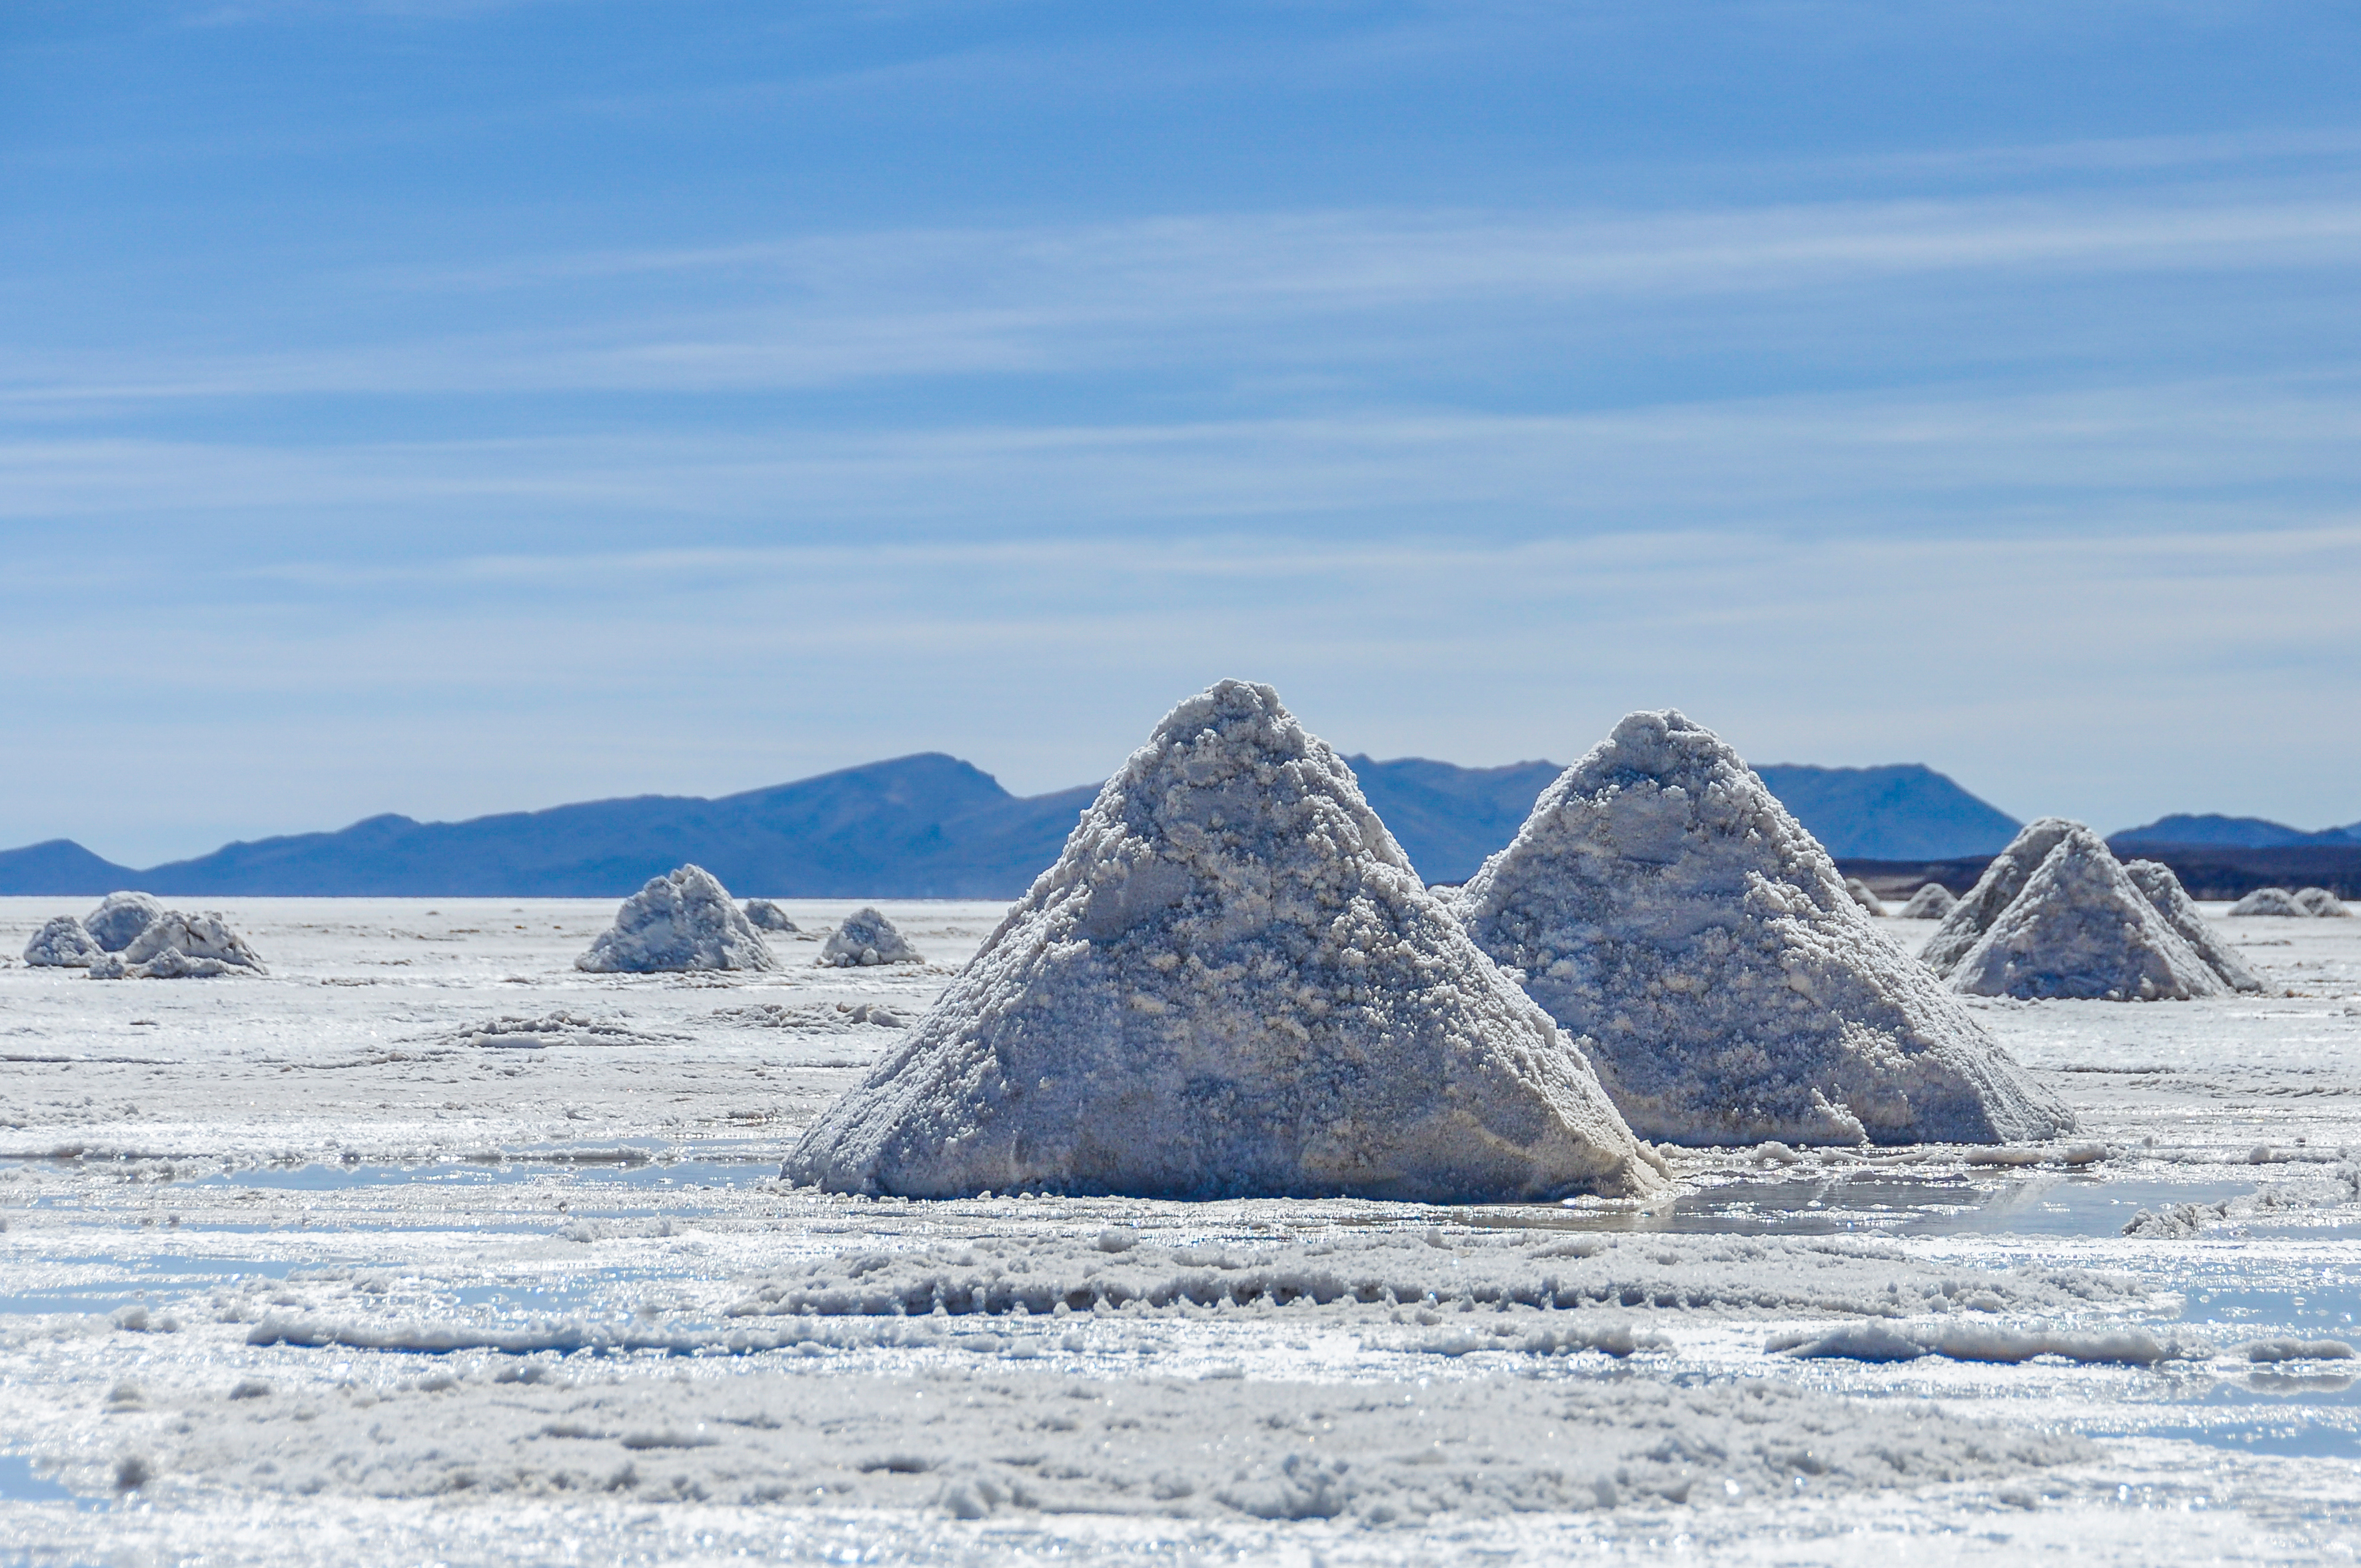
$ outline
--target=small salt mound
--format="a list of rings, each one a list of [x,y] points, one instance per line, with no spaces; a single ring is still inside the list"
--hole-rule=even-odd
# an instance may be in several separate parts
[[[28,966],[86,968],[105,950],[93,938],[82,922],[69,916],[50,918],[24,949],[23,959]]]
[[[1867,913],[1874,916],[1884,916],[1887,912],[1883,903],[1866,883],[1858,878],[1846,878],[1843,885],[1848,895]]]
[[[2237,901],[2228,913],[2233,916],[2311,917],[2312,912],[2298,902],[2297,895],[2285,888],[2267,887],[2255,890]]]
[[[781,933],[796,933],[798,929],[779,905],[768,899],[748,899],[742,906],[742,912],[750,925],[759,930]]]
[[[104,951],[121,952],[152,922],[165,913],[161,905],[153,896],[140,892],[116,892],[105,897],[96,910],[83,919],[82,926]]]
[[[1694,1145],[1989,1142],[2044,1139],[2073,1125],[2070,1113],[2030,1080],[1935,978],[1881,935],[1847,893],[1831,859],[1725,742],[1675,711],[1636,713],[1543,793],[1511,846],[1491,858],[1466,886],[1458,906],[1478,945],[1513,972],[1591,1058],[1614,1102],[1642,1137]]]
[[[2247,968],[2231,947],[2215,933],[2169,867],[2158,861],[2136,859],[2125,863],[2125,872],[2171,927],[2214,972],[2235,991],[2254,993],[2265,989],[2263,981]]]
[[[2029,999],[2179,1000],[2231,994],[2231,987],[2175,931],[2093,831],[2080,824],[2071,824],[2019,893],[1951,971],[1951,984],[1962,993]]]
[[[1957,905],[1958,899],[1942,883],[1929,883],[1921,886],[1905,905],[1899,913],[1899,917],[1912,919],[1941,919]]]
[[[2077,824],[2060,817],[2041,817],[2026,825],[2000,854],[1993,858],[1969,894],[1956,902],[1917,957],[1938,975],[1948,976],[2022,890],[2051,850]]]
[[[2307,913],[2315,917],[2350,917],[2351,912],[2333,891],[2322,887],[2308,887],[2294,894],[2294,900]]]
[[[783,1168],[787,1178],[839,1190],[935,1197],[1031,1189],[1189,1199],[1339,1195],[1427,1201],[1530,1201],[1585,1192],[1646,1194],[1663,1187],[1661,1167],[1635,1141],[1565,1036],[1466,938],[1368,806],[1346,764],[1285,710],[1270,687],[1231,681],[1180,704],[1100,794],[1061,852],[908,1036],[810,1129]]]
[[[92,979],[160,979],[211,978],[233,973],[263,974],[268,972],[255,951],[215,914],[188,914],[167,910],[157,914],[121,951],[94,959],[89,971]]]
[[[717,879],[693,863],[652,880],[620,905],[614,925],[575,961],[577,969],[590,972],[671,972],[691,970],[771,970],[778,967],[774,956]]]
[[[923,959],[884,915],[873,907],[864,907],[847,917],[829,938],[817,961],[820,967],[863,967],[885,964],[923,962]]]

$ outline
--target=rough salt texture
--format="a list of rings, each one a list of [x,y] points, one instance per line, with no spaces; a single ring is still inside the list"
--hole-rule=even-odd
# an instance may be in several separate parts
[[[1964,993],[2028,999],[2180,1000],[2231,994],[2232,988],[2172,927],[2093,831],[2072,823],[2023,888],[1949,974],[1953,988]]]
[[[164,979],[211,978],[233,973],[265,974],[266,969],[255,951],[214,914],[185,914],[170,910],[159,913],[120,951],[93,960],[89,976],[93,979]]]
[[[82,924],[103,950],[120,953],[147,926],[165,913],[160,904],[149,894],[138,892],[119,892],[109,894]]]
[[[779,966],[770,948],[716,878],[693,863],[650,881],[620,907],[614,925],[575,961],[577,969],[591,972],[669,972],[693,970],[773,970]]]
[[[879,964],[917,963],[924,959],[885,916],[873,907],[865,907],[848,916],[829,938],[817,961],[820,967],[873,967]]]
[[[2232,990],[2252,993],[2265,990],[2264,983],[2235,953],[2235,949],[2215,932],[2169,866],[2158,861],[2136,859],[2125,862],[2125,872],[2177,934]]]
[[[1941,883],[1928,883],[1920,887],[1899,911],[1899,917],[1913,919],[1942,919],[1960,901]]]
[[[776,903],[767,899],[748,899],[742,906],[742,912],[751,925],[759,930],[780,933],[796,933],[798,928]]]
[[[93,938],[81,922],[69,916],[50,918],[24,948],[23,959],[28,966],[88,968],[104,950]]]
[[[2312,912],[2298,902],[2296,894],[2284,888],[2267,887],[2253,891],[2236,902],[2228,913],[2233,916],[2311,917]]]
[[[2294,894],[2295,902],[2309,914],[2316,917],[2350,917],[2351,912],[2332,890],[2321,887],[2308,887]]]
[[[1478,945],[1514,972],[1589,1056],[1617,1105],[1642,1136],[1680,1144],[1986,1142],[2048,1138],[2074,1124],[2067,1109],[2033,1082],[1927,970],[1889,942],[1849,894],[1827,853],[1723,741],[1675,711],[1636,713],[1544,792],[1514,842],[1486,863],[1463,892],[1459,908]]]
[[[1883,916],[1887,913],[1883,903],[1866,883],[1857,878],[1846,878],[1843,884],[1849,896],[1867,913],[1875,916]]]
[[[1469,941],[1366,803],[1347,766],[1260,685],[1227,681],[1176,707],[1084,815],[1062,852],[903,1043],[813,1125],[785,1165],[785,1176],[835,1189],[930,1196],[1029,1189],[1187,1198],[1332,1194],[1445,1201],[1655,1191],[1665,1179],[1609,1104],[1588,1064],[1543,1014]]]
[[[1998,856],[1994,857],[1970,893],[1956,903],[1917,956],[1938,975],[1949,975],[2016,897],[2049,853],[2069,832],[2080,825],[2062,817],[2043,817],[2027,824]]]

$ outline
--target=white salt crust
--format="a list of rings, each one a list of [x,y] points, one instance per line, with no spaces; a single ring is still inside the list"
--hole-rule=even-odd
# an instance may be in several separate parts
[[[2233,987],[2182,938],[2094,832],[2081,824],[2069,824],[2021,889],[1950,971],[1951,986],[1962,993],[2026,999],[2176,1000],[2231,994]]]
[[[1102,792],[1060,854],[903,1043],[815,1124],[784,1165],[786,1177],[834,1189],[929,1196],[1032,1189],[1183,1198],[1335,1195],[1446,1201],[1655,1192],[1665,1183],[1660,1164],[1632,1138],[1578,1050],[1473,944],[1418,877],[1334,751],[1303,729],[1268,686],[1228,681],[1180,705]]]
[[[770,948],[716,878],[692,863],[652,880],[620,905],[613,927],[599,936],[576,961],[576,968],[588,972],[664,972],[696,970],[774,970],[779,966]]]
[[[1460,910],[1477,943],[1511,971],[1580,1044],[1627,1120],[1642,1136],[1677,1144],[1991,1142],[2048,1138],[2074,1125],[2063,1104],[2037,1086],[1927,970],[1887,940],[1847,891],[1830,858],[1724,741],[1676,712],[1637,712],[1544,792],[1513,843],[1488,861],[1462,893]]]

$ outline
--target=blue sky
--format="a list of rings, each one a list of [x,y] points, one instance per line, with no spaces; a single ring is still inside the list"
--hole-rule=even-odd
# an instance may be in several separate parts
[[[1678,705],[1761,762],[1928,762],[2017,816],[2062,811],[2110,829],[2177,809],[2260,814],[2311,827],[2361,818],[2361,12],[2242,4],[1069,5],[15,2],[0,22],[0,845],[64,835],[133,864],[390,810],[443,817],[641,791],[720,794],[917,749],[953,751],[1029,793],[1103,777],[1175,699],[1225,674],[1273,680],[1309,725],[1346,749],[1482,762],[1577,756],[1630,707]]]

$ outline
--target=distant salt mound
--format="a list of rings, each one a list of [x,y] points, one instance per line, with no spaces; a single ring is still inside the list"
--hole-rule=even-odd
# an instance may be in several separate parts
[[[2043,817],[2027,824],[1998,856],[1994,857],[1968,894],[1957,901],[1917,956],[1938,975],[1949,976],[1967,952],[1978,943],[2004,909],[2015,899],[2053,848],[2079,824],[2061,817]]]
[[[2333,891],[2322,887],[2308,887],[2294,894],[2294,901],[2313,917],[2350,917],[2352,912]]]
[[[105,952],[79,920],[68,916],[50,918],[28,943],[22,955],[27,966],[86,968]]]
[[[2299,902],[2296,894],[2285,888],[2267,887],[2255,890],[2237,901],[2228,913],[2232,916],[2312,917],[2312,912]]]
[[[2124,863],[2126,876],[2202,960],[2235,991],[2256,993],[2266,989],[2263,981],[2240,959],[2231,946],[2215,932],[2169,866],[2155,861],[2135,859]]]
[[[873,907],[864,907],[846,918],[829,938],[817,961],[820,967],[867,967],[874,965],[923,962],[923,959],[884,915]]]
[[[1845,878],[1843,885],[1847,894],[1870,916],[1883,917],[1887,912],[1883,904],[1866,883],[1858,878]]]
[[[238,973],[259,975],[269,972],[255,951],[215,914],[190,914],[167,910],[159,912],[121,951],[104,954],[93,961],[89,973],[93,980],[212,978]]]
[[[106,896],[95,911],[82,920],[83,927],[104,952],[120,952],[129,946],[146,927],[165,913],[160,904],[148,894],[137,892],[116,892]]]
[[[590,972],[671,972],[693,970],[773,970],[779,965],[768,947],[716,878],[692,863],[662,877],[653,878],[620,905],[614,925],[575,961],[577,969]]]
[[[1522,977],[1528,992],[1578,1040],[1623,1115],[1642,1137],[1694,1145],[1989,1142],[2043,1138],[2072,1127],[2070,1113],[2025,1075],[1954,996],[1878,931],[1846,890],[1830,858],[1725,742],[1675,711],[1634,713],[1543,794],[1517,837],[1466,884],[1458,907],[1478,946]]]
[[[905,1040],[809,1130],[783,1167],[787,1178],[838,1190],[935,1197],[1016,1189],[1196,1199],[1293,1195],[1442,1201],[1542,1200],[1581,1192],[1645,1194],[1664,1186],[1660,1165],[1634,1141],[1581,1056],[1429,894],[1335,752],[1303,729],[1268,686],[1227,681],[1180,705],[1099,795],[1060,854]]]
[[[2231,994],[2232,987],[2179,935],[2095,833],[2078,822],[2070,825],[2020,891],[1950,972],[1951,986],[1963,993],[2027,999],[2178,1000]]]
[[[1904,905],[1899,912],[1899,917],[1909,919],[1941,919],[1957,905],[1958,899],[1942,883],[1929,883],[1921,886]]]
[[[744,901],[742,911],[749,924],[758,930],[778,933],[796,933],[798,929],[779,905],[768,899],[754,898]]]

